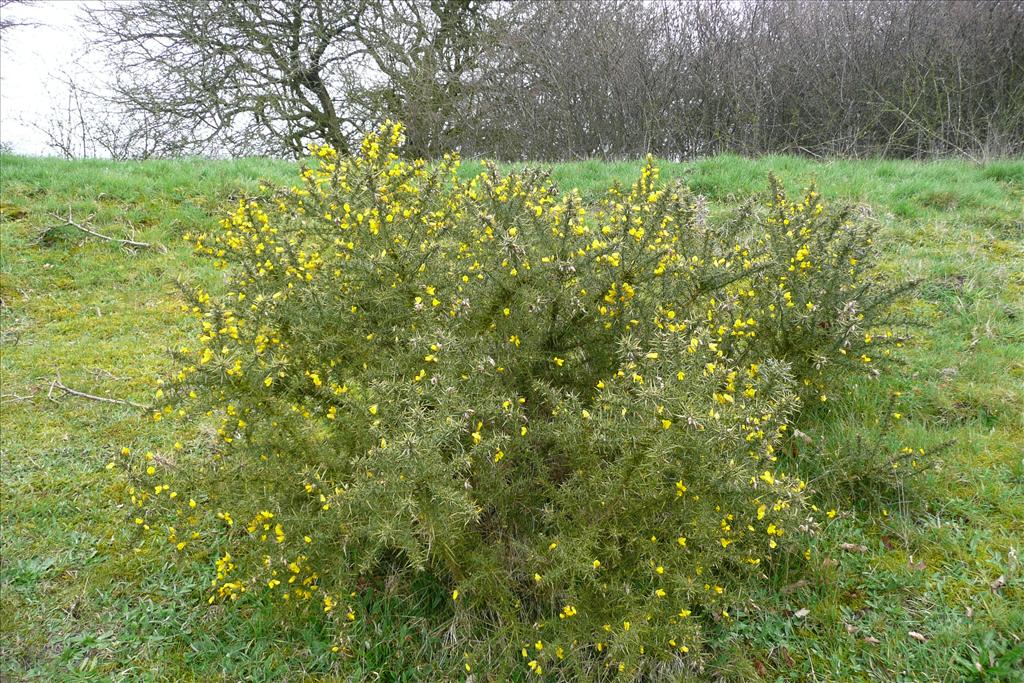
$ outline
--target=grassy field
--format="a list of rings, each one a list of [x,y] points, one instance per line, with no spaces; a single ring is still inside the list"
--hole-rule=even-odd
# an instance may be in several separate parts
[[[133,551],[136,538],[110,497],[117,479],[104,468],[118,450],[162,447],[176,438],[129,406],[69,397],[52,388],[53,380],[92,394],[146,403],[171,362],[166,350],[187,338],[191,323],[180,314],[177,279],[218,287],[221,275],[181,242],[183,232],[211,226],[227,205],[263,180],[291,184],[295,165],[261,160],[218,161],[77,162],[4,156],[0,158],[0,292],[2,317],[0,675],[3,680],[305,680],[440,680],[446,675],[434,665],[443,642],[427,607],[367,596],[354,655],[344,659],[331,651],[332,633],[318,619],[282,624],[270,609],[206,607],[204,568],[157,564]],[[681,176],[717,208],[764,188],[770,170],[795,190],[815,179],[825,200],[863,203],[883,225],[884,269],[901,278],[926,279],[908,307],[927,322],[905,353],[908,365],[900,375],[849,385],[847,394],[817,408],[811,439],[833,439],[878,421],[894,391],[904,419],[895,427],[906,440],[930,446],[953,440],[935,468],[895,492],[867,491],[855,500],[830,498],[829,472],[820,471],[821,505],[839,510],[836,519],[814,543],[816,562],[771,576],[770,588],[752,588],[730,623],[721,623],[707,678],[737,680],[1024,680],[1024,398],[1024,163],[851,161],[817,162],[788,156],[750,160],[728,156],[681,164],[663,164],[663,176]],[[630,183],[640,163],[556,164],[552,174],[562,187],[578,187],[592,199],[614,180]],[[129,251],[59,223],[70,211],[75,220],[109,236],[146,241],[155,247]],[[844,552],[842,544],[864,545],[867,552]]]

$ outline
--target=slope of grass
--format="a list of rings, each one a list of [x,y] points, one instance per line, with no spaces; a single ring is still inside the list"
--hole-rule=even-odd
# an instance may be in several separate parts
[[[118,478],[105,469],[122,447],[145,450],[182,440],[191,457],[201,457],[203,434],[171,434],[130,406],[66,397],[50,388],[54,378],[88,393],[146,403],[170,362],[167,349],[186,340],[191,324],[179,313],[178,279],[219,287],[220,274],[190,254],[180,235],[215,222],[223,207],[264,179],[291,184],[295,165],[261,160],[218,161],[76,162],[4,156],[0,158],[0,293],[2,318],[0,492],[0,677],[13,680],[226,679],[439,680],[446,676],[434,666],[444,641],[431,619],[436,604],[398,604],[386,596],[366,595],[361,630],[348,657],[333,651],[334,634],[318,619],[282,623],[270,609],[206,607],[200,570],[154,565],[110,499]],[[738,613],[719,625],[717,655],[706,675],[738,680],[1019,680],[1024,669],[1024,578],[1018,558],[1024,544],[1024,161],[977,166],[962,162],[839,161],[824,163],[791,157],[742,158],[725,156],[682,164],[663,164],[664,177],[681,177],[719,208],[764,188],[770,170],[794,190],[815,179],[824,198],[864,203],[883,225],[884,268],[900,277],[927,280],[909,306],[929,324],[907,350],[905,372],[876,382],[860,382],[815,410],[810,439],[838,442],[879,423],[894,392],[903,418],[895,427],[900,439],[932,446],[952,439],[937,468],[894,491],[864,491],[852,501],[824,462],[816,473],[821,505],[838,513],[814,544],[811,561],[771,575],[771,589],[751,589]],[[630,183],[640,164],[589,162],[554,165],[553,178],[593,199],[612,181]],[[43,232],[69,212],[103,234],[151,242],[155,248],[129,251],[64,226]],[[867,552],[843,551],[842,544],[864,545]]]

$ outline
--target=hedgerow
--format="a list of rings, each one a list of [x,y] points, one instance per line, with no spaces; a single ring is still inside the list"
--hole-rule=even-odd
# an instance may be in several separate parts
[[[146,540],[210,562],[210,603],[265,599],[323,612],[336,623],[342,655],[351,626],[364,617],[356,607],[360,590],[375,580],[397,593],[417,590],[415,578],[427,573],[446,587],[450,665],[506,677],[515,671],[559,677],[658,677],[701,667],[708,625],[725,618],[745,582],[758,581],[782,553],[803,553],[820,522],[804,482],[776,458],[804,401],[826,399],[829,384],[858,372],[874,373],[903,339],[885,327],[895,289],[873,279],[870,224],[854,213],[827,211],[813,189],[791,202],[774,180],[767,201],[752,202],[728,220],[711,220],[705,203],[679,183],[664,183],[650,158],[632,188],[613,187],[593,206],[535,169],[503,175],[492,165],[470,180],[459,179],[455,155],[434,164],[399,159],[402,126],[389,123],[365,139],[356,157],[342,158],[328,147],[317,147],[299,185],[241,201],[217,230],[187,238],[226,270],[229,285],[222,295],[188,288],[189,309],[200,324],[195,342],[176,351],[179,371],[160,388],[154,419],[215,420],[218,426],[206,459],[184,468],[153,452],[128,465],[133,520]]]

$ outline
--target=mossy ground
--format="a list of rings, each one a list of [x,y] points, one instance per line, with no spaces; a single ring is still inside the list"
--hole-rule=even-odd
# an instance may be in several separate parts
[[[123,446],[140,449],[181,441],[201,458],[203,434],[175,434],[129,407],[48,394],[53,378],[86,392],[146,403],[171,361],[166,350],[187,338],[190,322],[181,316],[176,279],[217,287],[223,275],[192,255],[181,234],[212,225],[227,205],[263,180],[291,185],[295,165],[267,160],[111,162],[2,157],[0,161],[0,290],[2,321],[0,644],[0,677],[15,680],[137,679],[268,680],[330,679],[437,680],[447,676],[432,663],[444,640],[430,616],[444,604],[443,595],[411,605],[368,595],[354,653],[345,659],[331,651],[333,635],[319,619],[282,622],[272,609],[207,607],[196,574],[133,552],[134,532],[111,502],[118,481],[104,467]],[[907,368],[880,381],[854,383],[815,411],[811,439],[837,441],[877,423],[894,391],[904,418],[895,426],[901,440],[931,445],[954,440],[935,470],[913,478],[901,491],[866,491],[853,501],[827,485],[831,472],[822,467],[819,506],[838,509],[837,517],[814,543],[812,558],[747,589],[741,609],[718,626],[716,658],[706,675],[738,680],[1020,680],[1024,669],[1024,574],[1019,557],[1024,545],[1024,162],[811,161],[793,157],[744,158],[724,156],[688,163],[663,163],[663,177],[681,176],[718,209],[765,188],[769,170],[795,190],[816,179],[824,199],[862,202],[882,224],[883,267],[897,277],[926,279],[908,306],[927,323],[906,351]],[[629,184],[641,164],[588,161],[553,165],[555,181],[594,198],[614,180]],[[104,234],[150,242],[161,247],[131,252],[66,227],[41,233],[69,211]],[[864,544],[867,553],[843,551],[842,543]]]

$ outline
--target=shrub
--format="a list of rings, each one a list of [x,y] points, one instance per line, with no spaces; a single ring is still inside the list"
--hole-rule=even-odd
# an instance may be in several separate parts
[[[338,622],[342,649],[349,624],[360,621],[356,593],[375,580],[397,593],[415,590],[414,579],[426,572],[446,586],[451,653],[466,670],[659,677],[701,666],[704,629],[785,549],[796,549],[817,524],[802,480],[778,469],[775,456],[808,385],[818,390],[833,372],[843,373],[866,344],[885,305],[862,305],[870,254],[866,231],[850,215],[826,213],[813,191],[789,204],[775,183],[768,213],[753,203],[730,220],[713,225],[703,201],[679,184],[663,184],[650,158],[632,188],[613,187],[595,206],[585,206],[576,192],[559,193],[544,173],[533,170],[503,175],[493,166],[467,181],[458,178],[456,156],[434,165],[399,160],[402,127],[388,123],[350,159],[318,147],[298,186],[241,202],[216,232],[188,237],[228,271],[224,294],[189,290],[190,308],[201,324],[196,345],[178,350],[179,373],[163,386],[154,419],[211,417],[220,422],[208,459],[192,468],[169,468],[155,455],[131,468],[133,515],[140,527],[182,552],[211,557],[211,603],[263,596],[323,611]]]
[[[789,202],[777,178],[770,176],[771,199],[761,230],[756,230],[754,267],[759,269],[753,294],[738,298],[740,314],[757,318],[759,335],[751,351],[786,360],[801,381],[801,395],[826,400],[831,383],[863,370],[876,377],[881,368],[895,360],[891,350],[902,346],[907,337],[894,333],[894,328],[905,326],[907,322],[890,307],[893,302],[917,285],[913,281],[890,287],[870,270],[876,258],[874,239],[876,224],[848,207],[833,213],[826,213],[813,186],[798,202]]]

